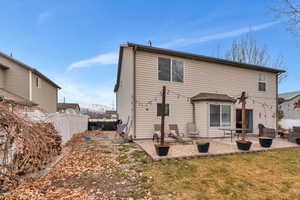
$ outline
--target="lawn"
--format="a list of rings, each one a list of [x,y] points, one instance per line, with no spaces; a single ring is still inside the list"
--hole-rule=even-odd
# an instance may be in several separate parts
[[[208,199],[233,200],[284,199],[300,199],[300,149],[290,149],[288,150],[280,150],[249,154],[243,154],[218,157],[200,158],[188,160],[175,160],[162,162],[148,163],[145,169],[145,175],[153,181],[147,185],[151,190],[152,195],[155,195],[157,199],[195,199],[204,200]]]

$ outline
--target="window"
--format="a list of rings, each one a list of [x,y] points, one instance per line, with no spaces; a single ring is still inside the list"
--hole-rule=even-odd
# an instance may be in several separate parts
[[[157,116],[161,116],[162,110],[162,104],[157,104]],[[169,104],[165,104],[165,116],[169,116]]]
[[[184,72],[183,67],[183,63],[182,61],[166,58],[158,57],[158,79],[163,81],[182,82],[183,82],[183,78]]]
[[[41,88],[41,79],[38,77],[36,77],[36,86],[37,88]]]
[[[220,105],[210,105],[210,126],[213,127],[219,127],[220,125]]]
[[[183,63],[182,61],[172,60],[172,81],[175,82],[183,82]]]
[[[159,75],[159,80],[168,81],[172,80],[170,78],[170,65],[171,61],[170,59],[162,58],[159,57],[158,59],[159,73],[158,71]]]
[[[210,107],[210,127],[231,126],[231,106],[229,105],[223,105],[211,104]]]
[[[260,91],[266,91],[266,78],[265,74],[259,74],[258,89]]]

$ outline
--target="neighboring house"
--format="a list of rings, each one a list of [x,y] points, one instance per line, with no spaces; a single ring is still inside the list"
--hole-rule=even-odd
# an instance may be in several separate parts
[[[223,131],[219,128],[229,127],[233,128],[237,127],[241,127],[241,105],[236,100],[244,90],[248,97],[246,106],[247,108],[247,126],[250,133],[258,134],[258,124],[262,123],[266,126],[272,128],[276,128],[277,124],[276,118],[278,82],[278,75],[285,71],[260,66],[229,61],[227,60],[171,50],[129,43],[128,43],[120,46],[118,68],[117,81],[115,86],[117,111],[119,119],[130,126],[130,134],[135,138],[151,138],[153,134],[153,124],[160,124],[161,100],[161,95],[162,87],[166,86],[167,90],[166,103],[166,130],[168,133],[168,124],[177,124],[180,132],[185,134],[187,123],[195,122],[199,130],[202,137],[220,137],[224,136]]]
[[[56,112],[57,108],[57,92],[60,87],[44,75],[35,69],[5,54],[0,52],[0,95],[13,100],[18,101],[27,101],[32,102],[39,105],[39,107],[49,112]]]
[[[57,107],[57,111],[61,113],[66,113],[79,114],[80,112],[80,108],[79,104],[75,103],[58,103]]]
[[[295,104],[300,101],[300,91],[295,91],[297,92],[291,92],[279,94],[279,108],[283,111],[284,115],[283,119],[300,119],[300,108],[295,108]]]

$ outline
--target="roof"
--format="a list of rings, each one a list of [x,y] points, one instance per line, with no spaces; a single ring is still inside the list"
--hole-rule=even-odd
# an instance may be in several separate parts
[[[17,64],[18,64],[24,68],[31,71],[45,80],[57,88],[61,89],[61,87],[57,85],[57,84],[52,81],[47,77],[40,72],[36,69],[31,67],[16,59],[10,56],[9,56],[2,52],[0,52],[0,56],[4,57]],[[9,68],[8,66],[3,66],[5,65],[0,64],[0,68],[2,66],[6,67],[6,69],[10,69]]]
[[[191,101],[215,101],[230,102],[235,103],[236,101],[236,99],[227,95],[223,94],[211,93],[200,93],[191,98]]]
[[[223,59],[219,58],[205,56],[197,54],[190,53],[178,51],[167,49],[149,46],[131,43],[125,43],[127,44],[120,45],[119,55],[118,68],[117,81],[114,90],[116,93],[117,89],[118,91],[121,72],[121,66],[122,60],[123,48],[130,47],[132,47],[140,51],[144,51],[152,53],[164,54],[165,55],[181,57],[183,58],[195,60],[207,62],[214,63],[222,64],[227,66],[240,68],[253,70],[269,72],[278,74],[286,72],[285,70],[277,69],[259,65],[249,64],[233,61]]]
[[[58,110],[62,109],[66,109],[70,108],[74,109],[78,108],[80,111],[80,107],[79,104],[75,103],[59,103],[57,104],[57,108]]]
[[[292,92],[282,93],[278,95],[279,97],[280,98],[286,100],[284,101],[290,100],[300,95],[300,91],[296,91]]]
[[[2,88],[0,88],[0,96],[4,97],[4,99],[12,100],[18,103],[25,105],[30,105],[34,106],[38,105],[38,104],[18,95],[8,91]]]

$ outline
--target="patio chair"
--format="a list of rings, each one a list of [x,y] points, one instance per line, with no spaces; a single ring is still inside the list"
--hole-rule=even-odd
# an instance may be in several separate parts
[[[295,143],[297,138],[300,138],[300,127],[298,127],[294,126],[293,129],[292,134],[291,132],[288,136],[288,141],[293,142]]]
[[[199,131],[197,128],[195,123],[187,123],[187,133],[188,137],[195,138],[199,137],[200,132]]]
[[[175,138],[177,142],[185,144],[186,143],[193,143],[193,140],[190,138],[185,137],[181,134],[179,132],[177,124],[169,124],[169,126],[170,134],[169,132],[170,137],[174,138],[174,140]]]
[[[161,125],[159,124],[154,124],[154,128],[153,139],[152,137],[153,142],[156,141],[158,143],[161,137]],[[172,138],[168,138],[166,133],[165,136],[165,142],[169,143],[176,142],[176,140]]]
[[[259,132],[259,137],[269,137],[274,138],[276,137],[276,133],[275,129],[265,127],[263,124],[258,124]]]

